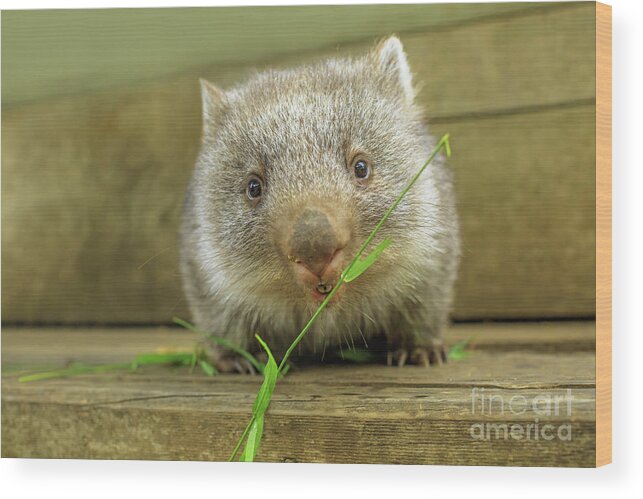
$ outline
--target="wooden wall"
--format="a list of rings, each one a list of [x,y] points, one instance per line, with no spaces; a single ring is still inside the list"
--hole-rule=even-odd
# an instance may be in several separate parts
[[[3,12],[2,22],[2,320],[11,323],[165,323],[175,314],[186,315],[178,271],[177,226],[183,192],[197,151],[200,121],[198,76],[204,76],[224,87],[229,85],[267,65],[287,66],[329,54],[359,54],[377,39],[395,31],[404,44],[421,90],[419,96],[435,134],[451,133],[464,248],[454,316],[458,319],[589,317],[595,313],[595,8],[593,2],[546,4],[473,4],[382,6]]]

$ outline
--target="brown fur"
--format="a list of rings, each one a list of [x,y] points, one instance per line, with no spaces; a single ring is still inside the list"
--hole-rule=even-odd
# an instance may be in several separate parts
[[[325,213],[338,232],[350,234],[341,262],[346,263],[430,154],[436,143],[427,130],[414,98],[408,65],[399,40],[393,36],[380,44],[370,53],[359,59],[332,59],[286,71],[267,71],[225,92],[202,81],[204,113],[203,143],[185,201],[182,231],[182,272],[193,319],[202,328],[246,348],[255,349],[253,335],[257,332],[279,353],[289,345],[317,307],[295,276],[285,234],[302,212],[312,207]],[[418,362],[443,356],[441,341],[450,310],[459,257],[458,227],[450,173],[439,155],[382,228],[376,242],[388,236],[394,241],[372,268],[345,287],[342,296],[325,310],[301,345],[305,351],[319,351],[331,345],[363,346],[363,340],[381,333],[386,334],[401,363],[408,357]],[[373,168],[367,184],[357,185],[347,160],[358,153],[367,156]],[[264,192],[259,201],[250,201],[244,190],[251,173],[264,179]],[[218,360],[226,355],[217,350]]]

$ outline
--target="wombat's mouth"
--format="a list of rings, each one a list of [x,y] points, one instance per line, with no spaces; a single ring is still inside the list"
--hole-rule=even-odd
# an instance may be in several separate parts
[[[345,263],[345,257],[343,248],[338,248],[326,260],[320,268],[316,269],[309,265],[307,261],[292,258],[288,258],[292,264],[292,269],[297,282],[307,291],[314,302],[322,302],[332,290],[338,280]],[[331,303],[335,301],[339,298],[341,289],[333,295]]]
[[[324,282],[319,282],[316,287],[312,288],[310,292],[312,298],[314,302],[320,303],[324,301],[327,297],[334,287],[336,283]],[[340,298],[341,292],[341,287],[333,296],[330,301],[329,304],[336,302]]]
[[[352,232],[349,217],[338,215],[339,209],[330,203],[320,200],[309,200],[304,208],[291,208],[282,214],[275,224],[275,235],[278,247],[287,260],[296,284],[304,293],[302,297],[306,302],[320,303],[325,300],[338,281],[351,248]],[[331,301],[336,301],[341,293],[334,293]]]

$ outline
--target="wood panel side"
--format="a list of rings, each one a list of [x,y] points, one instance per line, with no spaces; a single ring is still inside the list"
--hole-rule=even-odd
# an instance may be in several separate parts
[[[597,91],[596,110],[596,383],[597,387],[596,414],[596,465],[600,466],[611,463],[612,459],[612,275],[612,228],[611,224],[612,212],[611,204],[612,144],[612,110],[611,103],[612,81],[611,66],[612,60],[611,5],[596,3],[596,87]]]

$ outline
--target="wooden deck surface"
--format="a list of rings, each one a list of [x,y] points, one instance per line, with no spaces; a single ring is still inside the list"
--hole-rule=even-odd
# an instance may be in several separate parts
[[[449,344],[473,336],[469,357],[436,368],[388,367],[381,365],[324,365],[294,369],[279,382],[267,416],[264,440],[258,456],[262,461],[301,462],[563,466],[593,466],[595,462],[595,327],[593,322],[561,322],[557,323],[500,323],[455,325],[449,333]],[[71,361],[94,363],[129,361],[137,354],[153,351],[160,347],[189,348],[196,339],[191,333],[175,328],[48,329],[6,328],[2,330],[2,457],[197,460],[226,460],[249,417],[252,401],[261,382],[260,376],[188,374],[187,368],[146,367],[134,372],[113,372],[26,383],[17,382],[21,373],[61,367]]]

